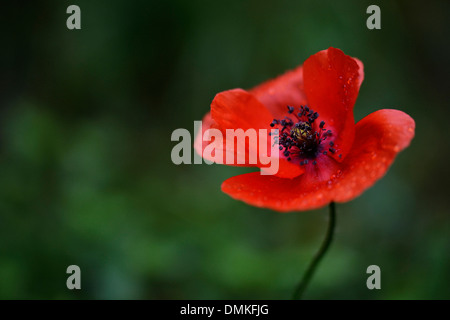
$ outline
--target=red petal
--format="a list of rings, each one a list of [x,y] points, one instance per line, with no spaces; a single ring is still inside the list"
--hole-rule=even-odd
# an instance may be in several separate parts
[[[401,111],[384,109],[371,114],[357,123],[356,128],[356,135],[354,146],[343,163],[333,165],[332,162],[318,163],[321,168],[323,175],[316,175],[310,169],[303,175],[294,179],[284,179],[273,176],[262,176],[258,173],[251,173],[233,177],[225,181],[222,185],[222,190],[234,198],[255,206],[269,208],[279,211],[297,211],[313,209],[321,207],[332,201],[343,202],[348,201],[356,197],[372,185],[385,174],[397,154],[408,146],[414,135],[415,124],[413,119]],[[324,157],[320,157],[321,161],[326,161]],[[328,178],[323,174],[328,173]]]
[[[340,202],[344,202],[352,199],[356,197],[372,185],[385,174],[399,152],[409,146],[411,141],[414,136],[415,126],[414,120],[408,115],[402,111],[390,109],[381,109],[365,117],[356,124],[356,132],[354,146],[344,162],[342,164],[342,177],[337,180],[333,188],[335,190],[333,200]]]
[[[211,161],[216,160],[216,163],[222,164],[226,164],[226,155],[228,152],[226,148],[226,129],[235,129],[235,124],[241,125],[243,130],[249,129],[253,125],[261,125],[257,122],[253,123],[254,118],[245,115],[252,107],[259,114],[268,113],[260,103],[243,90],[237,89],[218,93],[211,104],[211,110],[214,107],[216,115],[223,127],[218,124],[213,118],[210,111],[205,115],[202,120],[201,132],[197,132],[195,138],[194,147],[195,151],[205,159]],[[222,140],[218,141],[208,140],[209,136],[206,131],[210,129],[218,129],[222,135]],[[212,158],[209,152],[204,152],[206,147],[214,141],[216,149],[212,152],[212,156],[217,158]],[[243,104],[250,102],[246,100],[252,100],[248,105],[248,110],[245,110],[242,115],[238,115]],[[263,122],[266,126],[270,118],[269,116]],[[229,165],[238,166],[243,166],[237,164],[236,157],[234,163]],[[251,165],[247,162],[244,166],[256,166],[257,164]],[[245,98],[239,101],[240,96]],[[232,154],[235,155],[235,150],[232,150]],[[245,151],[249,153],[248,146]],[[238,120],[233,121],[233,117]],[[255,102],[253,106],[251,102]],[[248,160],[248,155],[246,155]]]
[[[317,208],[325,205],[330,201],[326,193],[313,189],[309,186],[302,183],[302,180],[305,174],[293,179],[285,179],[274,176],[263,176],[256,172],[231,177],[222,183],[222,191],[229,195],[233,198],[254,206],[268,208],[278,211],[283,212],[299,210],[307,210]]]
[[[332,130],[333,134],[335,138],[334,142],[336,151],[335,155],[335,159],[339,161],[343,160],[350,150],[354,137],[354,126],[353,107],[357,97],[359,89],[363,77],[362,62],[344,54],[341,50],[333,48],[328,48],[330,49],[321,51],[307,59],[304,64],[304,86],[309,105],[315,111],[319,113],[319,120],[324,120],[326,123],[326,128]],[[342,153],[342,158],[337,157]]]
[[[358,70],[359,74],[358,81],[358,89],[359,89],[364,79],[364,66],[362,62],[357,58],[353,57],[353,58],[356,62],[358,65]]]
[[[223,130],[228,129],[241,129],[246,130],[251,128],[255,129],[268,128],[273,119],[272,115],[267,108],[250,93],[241,89],[234,89],[222,92],[216,95],[211,105],[211,112],[212,118],[217,124],[219,129]]]
[[[274,118],[281,119],[285,117],[287,112],[287,107],[288,105],[296,107],[307,104],[303,86],[303,72],[302,67],[297,67],[296,69],[289,71],[274,79],[265,82],[248,91],[252,94],[270,110]]]
[[[232,150],[227,150],[226,141],[226,134],[228,129],[242,129],[244,132],[250,129],[258,131],[260,129],[270,129],[270,124],[272,121],[272,116],[265,106],[252,95],[246,91],[241,89],[233,89],[217,94],[211,104],[211,114],[212,118],[223,135],[223,148],[228,153],[234,154],[234,159],[232,163],[224,159],[224,163],[233,165],[238,163],[238,147],[236,141],[232,146]],[[249,164],[251,155],[255,157],[259,160],[258,153],[258,144],[249,146],[249,142],[245,142],[245,151],[245,163]],[[260,165],[258,163],[249,166]]]

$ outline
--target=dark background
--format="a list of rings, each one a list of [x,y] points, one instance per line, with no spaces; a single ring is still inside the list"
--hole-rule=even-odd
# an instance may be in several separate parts
[[[13,1],[2,3],[0,27],[0,298],[55,299],[229,299],[288,299],[324,236],[327,208],[308,212],[282,214],[248,206],[221,193],[220,185],[226,178],[250,170],[216,165],[173,165],[170,158],[172,130],[180,127],[193,131],[193,121],[203,118],[215,93],[236,87],[249,88],[298,65],[317,51],[333,46],[363,61],[366,75],[354,111],[357,120],[380,108],[397,108],[409,114],[416,120],[416,135],[410,147],[400,154],[386,176],[356,200],[338,206],[338,227],[335,240],[304,297],[315,299],[450,299],[449,140],[449,1],[124,1],[77,1]],[[72,264],[81,266],[82,290],[72,292],[66,288],[66,267]],[[382,30],[366,29],[366,8],[373,3],[381,7]],[[72,4],[80,5],[82,30],[66,29],[66,7]],[[380,265],[382,290],[366,289],[366,268],[372,264]]]

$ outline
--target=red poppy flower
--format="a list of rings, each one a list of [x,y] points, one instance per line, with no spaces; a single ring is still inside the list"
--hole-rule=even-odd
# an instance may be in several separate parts
[[[305,61],[304,65],[249,90],[235,89],[222,92],[216,95],[211,105],[211,111],[203,118],[203,131],[196,134],[195,149],[201,155],[210,142],[203,139],[203,133],[210,128],[218,129],[225,134],[226,129],[279,129],[280,157],[279,170],[276,175],[262,175],[258,172],[249,173],[235,176],[223,182],[222,190],[232,197],[255,206],[269,208],[279,211],[309,210],[324,206],[331,202],[346,202],[358,196],[384,175],[398,153],[409,145],[414,135],[415,123],[413,119],[402,111],[387,109],[379,110],[370,114],[355,124],[353,113],[353,108],[364,76],[363,65],[358,59],[347,56],[340,49],[330,48],[313,55]],[[245,152],[254,152],[250,147]]]

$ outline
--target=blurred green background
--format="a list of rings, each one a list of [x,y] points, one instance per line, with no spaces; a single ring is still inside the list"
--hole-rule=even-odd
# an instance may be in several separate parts
[[[366,75],[354,111],[357,120],[380,108],[398,108],[415,118],[417,129],[412,145],[400,154],[386,176],[353,202],[338,205],[338,226],[335,240],[304,297],[314,299],[450,299],[449,132],[447,120],[449,116],[449,1],[207,1],[74,1],[10,2],[2,4],[0,67],[0,299],[288,299],[323,238],[327,224],[327,209],[286,214],[250,207],[223,194],[219,186],[226,178],[251,170],[215,165],[174,165],[170,160],[172,130],[180,127],[193,131],[193,121],[203,118],[215,93],[237,87],[248,88],[297,66],[317,51],[333,46],[364,61]],[[66,27],[66,7],[74,3],[81,7],[82,30],[69,31]],[[66,268],[73,263],[81,267],[82,289],[71,291],[66,288]],[[381,267],[382,290],[366,289],[366,268],[373,263]],[[366,29],[366,8],[371,4],[380,5],[382,30]]]

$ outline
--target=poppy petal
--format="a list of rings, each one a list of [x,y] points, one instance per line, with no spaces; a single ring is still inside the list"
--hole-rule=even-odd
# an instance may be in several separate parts
[[[337,161],[341,162],[349,152],[353,142],[355,129],[354,126],[353,107],[356,100],[363,77],[362,62],[344,54],[341,50],[334,48],[329,49],[318,52],[306,60],[303,67],[304,71],[304,87],[306,96],[310,107],[319,113],[319,119],[326,121],[326,127],[332,131],[334,139],[334,148],[338,151],[333,155]]]
[[[340,202],[346,202],[356,197],[372,185],[385,174],[398,153],[409,145],[414,135],[415,124],[413,119],[402,111],[385,109],[373,113],[358,122],[356,126],[356,135],[354,146],[343,163],[332,166],[326,168],[330,175],[328,179],[313,179],[308,171],[304,174],[294,179],[284,179],[274,176],[263,176],[256,172],[232,177],[222,183],[222,191],[234,198],[255,206],[269,208],[280,212],[307,210],[319,208],[333,201]]]
[[[260,175],[257,171],[252,173],[244,174],[232,177],[224,181],[221,187],[222,191],[233,198],[254,206],[272,209],[276,211],[285,212],[299,210],[307,210],[317,208],[325,205],[330,201],[328,195],[321,190],[316,190],[310,186],[302,184],[302,180],[305,176],[305,174],[293,179],[285,179],[274,176],[266,176]]]
[[[251,158],[255,158],[259,161],[258,152],[258,143],[254,143],[242,141],[238,142],[234,141],[227,147],[227,130],[242,130],[246,133],[249,129],[256,136],[260,129],[270,129],[270,124],[272,120],[272,115],[263,104],[247,91],[240,89],[233,89],[217,94],[211,104],[211,114],[212,118],[223,135],[222,146],[227,154],[231,154],[234,156],[224,159],[225,164],[235,165],[240,157],[245,160],[245,164],[249,164]],[[239,152],[241,144],[244,144],[244,153]],[[253,166],[259,164],[254,162]]]
[[[241,129],[246,130],[251,128],[255,129],[268,128],[273,119],[272,115],[266,107],[250,93],[242,89],[233,89],[218,93],[215,97],[211,104],[211,114],[212,118],[218,125],[219,129]]]
[[[359,75],[358,80],[358,88],[360,87],[364,79],[364,66],[362,62],[357,58],[353,57],[353,58],[356,62],[358,65],[358,71]]]
[[[275,78],[265,82],[248,91],[253,95],[270,110],[274,118],[281,119],[286,116],[287,109],[287,105],[296,107],[307,104],[303,86],[303,72],[302,67],[297,67],[296,69],[288,71],[285,73]]]
[[[208,112],[202,120],[202,124],[200,130],[196,134],[194,145],[195,151],[206,160],[220,164],[226,164],[227,153],[231,155],[235,161],[229,165],[238,166],[255,166],[258,164],[249,164],[248,162],[244,165],[237,164],[234,150],[230,151],[226,150],[226,129],[234,129],[232,128],[228,128],[222,129],[213,118],[211,112]],[[227,102],[223,96],[229,95],[234,96],[242,94],[243,95],[248,96],[244,90],[238,89],[229,91],[235,91],[233,94],[228,91],[217,94],[212,104],[213,104],[217,107],[222,105],[223,109],[227,108],[230,110],[223,110],[224,114],[223,118],[228,119],[234,116],[239,118],[239,115],[233,113],[233,102],[227,101],[231,105],[226,106]],[[210,130],[219,130],[221,139],[216,140],[215,134]],[[214,143],[214,147],[211,152],[205,152],[205,150],[209,145]],[[243,125],[247,130],[252,125],[247,123]],[[257,102],[258,106],[255,108],[262,110]],[[248,153],[248,146],[245,151]],[[252,119],[252,116],[247,119]]]
[[[390,109],[384,109],[371,113],[356,124],[356,129],[354,145],[341,167],[342,175],[336,182],[334,188],[334,200],[338,202],[343,202],[354,198],[372,185],[385,174],[399,152],[409,146],[411,141],[414,136],[415,126],[414,120],[408,115],[402,111]]]

